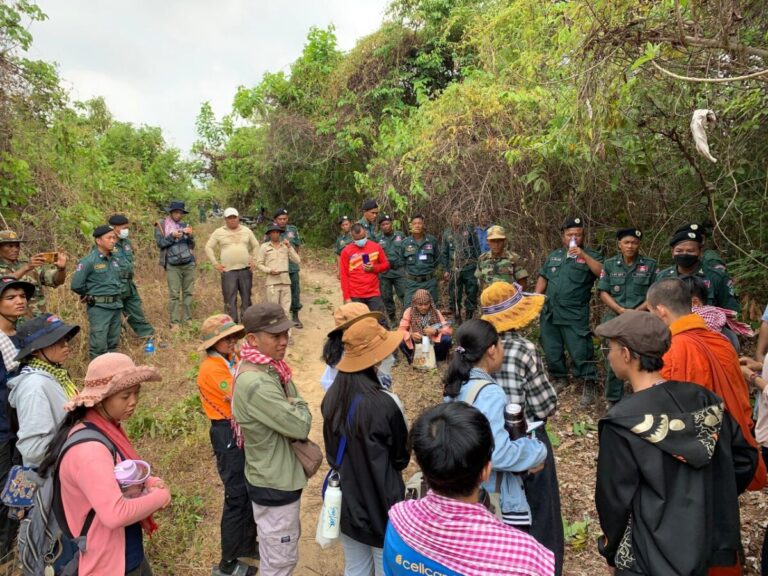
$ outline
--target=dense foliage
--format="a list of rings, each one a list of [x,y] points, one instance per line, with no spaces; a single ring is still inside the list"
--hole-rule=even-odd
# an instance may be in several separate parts
[[[767,278],[768,234],[763,223],[766,193],[767,75],[736,81],[704,82],[674,78],[668,74],[722,80],[768,69],[768,24],[761,1],[638,0],[395,0],[382,27],[342,55],[337,48],[333,29],[311,29],[303,52],[287,73],[267,74],[257,86],[238,89],[231,114],[218,121],[204,105],[198,120],[201,139],[196,145],[213,189],[252,207],[286,205],[315,239],[328,242],[335,233],[334,220],[343,213],[356,212],[363,197],[376,196],[401,215],[420,208],[443,222],[456,206],[472,217],[484,209],[516,231],[516,247],[536,259],[553,240],[553,228],[568,212],[585,215],[598,242],[611,250],[611,231],[618,225],[639,225],[649,232],[646,252],[666,257],[666,239],[673,228],[690,219],[714,224],[713,243],[727,255],[733,272],[742,280]],[[688,125],[696,108],[714,109],[719,121],[708,133],[716,165],[697,154]],[[753,295],[764,297],[765,281],[748,286]]]

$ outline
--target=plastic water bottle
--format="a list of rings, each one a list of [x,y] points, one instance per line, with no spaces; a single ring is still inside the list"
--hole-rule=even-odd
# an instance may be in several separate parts
[[[150,338],[147,342],[145,346],[144,351],[146,354],[150,354],[155,352],[155,347],[154,340]]]
[[[333,475],[329,480],[324,499],[324,514],[322,530],[322,536],[329,539],[334,539],[339,537],[340,533],[340,520],[342,497],[339,478]]]
[[[504,414],[505,428],[513,441],[527,436],[527,426],[521,405],[516,403],[510,403],[505,406]]]
[[[571,249],[576,248],[578,244],[577,243],[575,236],[571,236],[571,237],[568,244],[569,248],[569,253]],[[576,254],[572,254],[568,253],[568,258],[576,258]]]

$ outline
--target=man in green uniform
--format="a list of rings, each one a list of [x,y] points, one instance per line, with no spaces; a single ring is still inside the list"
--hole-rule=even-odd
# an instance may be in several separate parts
[[[522,258],[517,254],[507,249],[507,242],[504,228],[495,224],[487,229],[487,239],[490,249],[480,256],[475,274],[480,283],[481,291],[494,282],[518,283],[525,290],[527,289],[529,273],[523,266]]]
[[[15,232],[10,230],[0,231],[0,277],[12,276],[19,280],[31,283],[35,288],[34,296],[28,300],[28,312],[33,316],[37,316],[46,312],[43,286],[56,287],[64,283],[66,276],[67,255],[61,251],[55,253],[42,253],[34,255],[29,260],[19,259],[20,244],[25,241],[19,238]]]
[[[439,252],[436,239],[431,235],[424,232],[424,216],[419,213],[411,217],[411,235],[406,237],[401,244],[401,255],[404,265],[406,279],[404,308],[409,308],[414,292],[422,288],[428,290],[432,296],[434,302],[436,306],[438,301],[437,281],[435,277],[435,271],[439,262]]]
[[[654,282],[657,271],[657,264],[655,260],[639,254],[642,232],[634,228],[624,228],[617,231],[616,235],[619,254],[605,261],[597,287],[600,299],[605,306],[602,324],[631,309],[646,310],[646,294],[650,286]],[[616,377],[608,362],[606,362],[605,398],[609,408],[623,397],[624,382]]]
[[[126,317],[128,324],[140,338],[151,339],[155,332],[153,326],[147,321],[144,313],[141,299],[133,279],[134,275],[134,255],[132,245],[129,239],[129,220],[124,214],[113,214],[108,220],[118,239],[113,251],[120,265],[120,276],[123,283],[122,302],[123,306],[122,312]]]
[[[301,292],[300,281],[300,265],[289,259],[288,268],[291,287],[291,304],[290,308],[294,325],[298,329],[302,329],[303,325],[299,318],[299,312],[302,307],[300,296]],[[273,222],[285,230],[280,237],[281,240],[287,239],[293,246],[298,254],[301,244],[299,232],[296,226],[288,224],[289,219],[287,210],[283,208],[273,214]]]
[[[335,245],[335,252],[338,257],[341,253],[341,252],[348,244],[352,242],[352,238],[350,233],[351,221],[349,217],[346,215],[340,218],[338,222],[340,227],[340,234],[336,240]]]
[[[683,232],[696,232],[700,234],[702,242],[702,255],[701,259],[703,267],[724,271],[726,270],[726,264],[719,252],[713,249],[706,247],[707,228],[704,224],[691,223],[680,227],[675,231],[673,235]]]
[[[118,238],[110,225],[101,225],[94,230],[95,245],[91,252],[79,261],[71,281],[71,289],[80,296],[81,300],[86,303],[90,327],[89,340],[89,354],[91,359],[107,352],[115,351],[119,343],[121,323],[123,285],[120,264],[113,252]]]
[[[380,287],[390,326],[399,326],[399,320],[397,316],[394,295],[396,295],[401,305],[404,303],[406,282],[403,258],[401,248],[406,235],[402,232],[394,230],[391,216],[384,214],[379,219],[380,232],[377,241],[384,251],[390,265],[389,271],[379,275]]]
[[[593,285],[601,273],[603,258],[601,254],[584,246],[584,228],[583,219],[577,217],[566,220],[561,229],[562,247],[550,253],[540,270],[534,292],[546,294],[547,298],[540,319],[540,337],[550,375],[555,379],[555,388],[561,390],[566,386],[568,374],[564,353],[566,349],[571,359],[574,376],[583,380],[584,387],[580,405],[585,407],[593,403],[596,397],[596,381],[597,375],[594,363],[594,353],[589,321],[589,305]]]
[[[443,233],[441,249],[441,263],[444,269],[443,280],[448,283],[449,304],[457,323],[461,323],[461,318],[462,298],[465,312],[464,318],[469,320],[473,316],[477,305],[478,283],[475,274],[477,267],[477,260],[480,255],[479,241],[472,226],[461,223],[461,213],[457,210],[451,214],[451,227]]]
[[[735,293],[733,283],[725,269],[716,264],[712,266],[703,264],[703,238],[698,231],[684,230],[674,234],[670,242],[674,265],[659,272],[656,280],[687,275],[698,277],[702,279],[707,288],[708,296],[707,304],[729,309],[739,313],[742,309]]]
[[[369,199],[364,202],[362,207],[363,211],[363,217],[358,222],[365,229],[367,236],[370,240],[376,241],[377,237],[375,229],[379,211],[378,203],[374,199]]]

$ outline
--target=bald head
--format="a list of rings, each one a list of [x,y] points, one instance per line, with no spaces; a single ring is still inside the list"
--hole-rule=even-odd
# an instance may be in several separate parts
[[[647,300],[651,311],[662,319],[668,325],[683,316],[691,314],[691,295],[688,286],[678,278],[665,278],[653,284],[647,292]]]

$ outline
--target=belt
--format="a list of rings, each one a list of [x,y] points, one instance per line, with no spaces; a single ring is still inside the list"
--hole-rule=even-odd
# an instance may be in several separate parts
[[[119,295],[115,295],[111,296],[87,296],[89,303],[100,304],[106,304],[115,303],[121,301],[122,297]]]
[[[425,275],[421,276],[406,274],[407,279],[412,281],[419,282],[425,282],[433,278],[433,275]]]
[[[218,419],[216,420],[211,420],[211,426],[214,427],[225,427],[223,426],[230,427],[231,425],[231,421],[229,420],[222,419]]]

